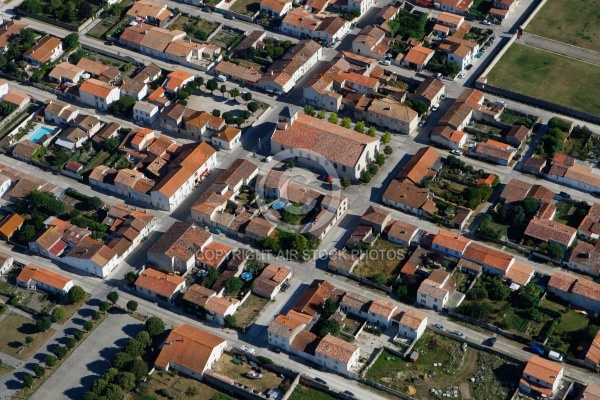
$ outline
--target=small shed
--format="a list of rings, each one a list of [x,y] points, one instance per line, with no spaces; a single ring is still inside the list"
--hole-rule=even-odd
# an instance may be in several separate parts
[[[419,357],[419,353],[416,351],[412,351],[410,355],[409,356],[409,361],[414,363],[415,362],[417,361]]]

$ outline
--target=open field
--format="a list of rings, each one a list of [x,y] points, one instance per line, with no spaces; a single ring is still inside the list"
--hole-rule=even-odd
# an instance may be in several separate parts
[[[515,43],[507,51],[487,77],[490,84],[583,111],[600,115],[600,104],[596,100],[595,92],[589,88],[600,86],[600,67]]]
[[[0,324],[0,352],[4,353],[24,361],[30,358],[55,334],[55,330],[51,328],[45,332],[39,332],[37,328],[34,320],[29,319],[17,314],[9,314]],[[25,343],[25,336],[31,336],[35,339],[30,348]]]
[[[265,306],[269,300],[266,298],[261,297],[251,294],[241,307],[240,306],[235,314],[238,327],[245,327],[252,323],[256,318],[258,314]]]
[[[363,277],[370,278],[381,273],[386,279],[395,278],[399,273],[401,262],[403,259],[407,249],[404,247],[390,242],[381,238],[379,238],[367,251],[374,255],[371,257],[367,257],[357,265],[353,272],[353,273]],[[387,256],[393,252],[397,255],[395,257]]]
[[[596,51],[600,48],[600,9],[597,1],[561,0],[549,0],[527,26],[526,31],[541,36],[558,41]]]
[[[289,398],[291,400],[335,400],[335,398],[324,392],[319,391],[315,389],[307,387],[300,385],[298,385],[294,390]]]
[[[267,391],[272,388],[277,388],[282,383],[283,379],[274,373],[263,368],[262,372],[263,377],[259,379],[251,379],[244,376],[244,374],[252,369],[250,365],[245,363],[238,365],[233,362],[233,356],[224,353],[214,366],[214,371],[251,387],[263,391]]]
[[[260,2],[255,0],[236,0],[229,9],[234,12],[246,15],[254,15],[260,8]]]
[[[180,375],[173,376],[167,372],[157,371],[150,376],[146,386],[143,386],[141,395],[134,395],[133,400],[143,400],[151,397],[159,396],[165,389],[177,398],[183,398],[195,400],[207,400],[212,398],[216,394],[221,392],[196,380]],[[197,389],[197,394],[191,396],[186,394],[186,390],[189,393],[194,393]],[[190,391],[189,388],[195,388]]]
[[[469,348],[464,353],[459,342],[428,331],[424,335],[415,346],[415,350],[419,352],[419,359],[414,363],[408,362],[393,354],[386,351],[382,353],[365,376],[373,381],[422,399],[439,398],[444,394],[457,392],[455,398],[471,398],[493,400],[509,399],[512,393],[510,386],[515,383],[521,367],[492,354]],[[437,395],[433,394],[432,390],[437,391]],[[470,378],[475,378],[473,383]]]

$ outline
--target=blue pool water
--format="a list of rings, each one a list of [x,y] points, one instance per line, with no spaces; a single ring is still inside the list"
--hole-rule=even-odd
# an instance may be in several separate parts
[[[54,132],[54,128],[48,126],[42,125],[38,125],[34,132],[28,137],[28,139],[36,143],[44,136],[47,134],[50,135]]]
[[[241,279],[245,281],[252,279],[252,273],[250,272],[245,272],[241,274]]]

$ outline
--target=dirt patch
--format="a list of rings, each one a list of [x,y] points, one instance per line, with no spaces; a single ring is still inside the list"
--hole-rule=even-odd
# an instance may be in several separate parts
[[[461,383],[460,388],[460,392],[463,399],[463,400],[467,400],[471,399],[470,388],[468,383],[464,382],[465,383]]]

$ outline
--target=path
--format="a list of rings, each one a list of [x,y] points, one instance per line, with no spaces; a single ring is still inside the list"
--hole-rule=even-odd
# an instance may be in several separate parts
[[[587,62],[598,65],[600,65],[600,53],[598,52],[571,45],[543,37],[526,32],[525,31],[519,40],[522,44],[560,54]]]

